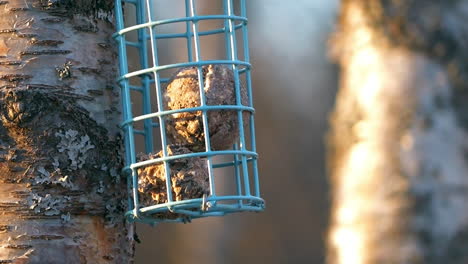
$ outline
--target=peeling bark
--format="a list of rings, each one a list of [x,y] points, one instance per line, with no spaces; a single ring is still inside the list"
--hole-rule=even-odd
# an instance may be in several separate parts
[[[347,0],[342,3],[339,29],[333,40],[332,51],[341,65],[342,73],[341,85],[331,122],[332,128],[329,134],[329,164],[334,197],[331,229],[329,235],[329,263],[365,264],[376,263],[468,263],[468,255],[466,251],[468,223],[466,205],[468,201],[468,163],[467,154],[468,122],[467,113],[468,89],[466,85],[468,73],[466,40],[468,35],[465,19],[468,14],[468,5],[466,1],[428,1],[416,0],[408,1],[384,0],[371,1]]]
[[[114,82],[116,75],[116,58],[111,37],[114,31],[111,11],[112,5],[104,5],[105,1],[75,1],[12,0],[0,2],[0,263],[130,263],[133,258],[133,226],[124,223],[123,215],[126,205],[126,184],[120,175],[121,164],[121,142],[117,125],[120,117],[119,92]]]

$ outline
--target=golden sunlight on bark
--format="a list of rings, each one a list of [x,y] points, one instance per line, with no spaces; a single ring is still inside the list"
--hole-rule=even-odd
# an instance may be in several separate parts
[[[458,110],[452,99],[455,95],[455,85],[445,63],[429,53],[414,51],[410,46],[392,43],[378,26],[371,25],[368,12],[376,12],[378,4],[363,4],[359,1],[343,1],[339,29],[333,40],[332,52],[341,66],[342,73],[335,111],[332,115],[332,127],[329,136],[329,164],[333,191],[332,222],[329,234],[329,246],[328,263],[346,264],[395,263],[466,263],[466,253],[461,253],[459,242],[465,241],[468,218],[466,207],[468,200],[468,164],[465,158],[468,136],[458,114]],[[382,4],[383,9],[389,7]]]

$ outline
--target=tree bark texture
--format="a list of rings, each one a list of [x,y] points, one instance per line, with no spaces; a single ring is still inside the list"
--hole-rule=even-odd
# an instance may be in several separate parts
[[[75,1],[57,0],[9,0],[0,2],[0,263],[130,263],[133,258],[133,226],[124,223],[123,215],[126,205],[126,184],[121,177],[121,146],[117,124],[120,118],[119,92],[115,84],[116,72],[116,55],[111,37],[113,32],[112,1],[86,0]]]
[[[390,0],[363,1],[359,0],[343,0],[338,29],[332,40],[332,52],[341,66],[342,73],[336,107],[331,119],[331,130],[328,137],[329,145],[329,164],[333,192],[332,221],[329,236],[328,263],[352,264],[413,263],[468,263],[468,148],[468,46],[468,27],[466,21],[468,13],[468,1],[408,0],[404,1]]]

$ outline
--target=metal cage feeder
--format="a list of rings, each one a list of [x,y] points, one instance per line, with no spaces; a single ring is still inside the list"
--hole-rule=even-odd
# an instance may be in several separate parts
[[[125,154],[125,163],[124,172],[128,178],[129,208],[125,215],[129,221],[153,224],[160,222],[186,222],[192,219],[210,216],[222,216],[229,213],[248,211],[263,211],[265,201],[260,197],[255,140],[254,115],[251,84],[251,66],[249,62],[248,36],[245,0],[240,0],[239,5],[240,14],[235,16],[233,0],[220,0],[223,4],[223,14],[211,15],[196,15],[196,0],[185,0],[185,17],[157,20],[154,11],[158,4],[149,0],[115,0],[117,32],[113,35],[118,43],[120,77],[118,81],[121,88],[123,115],[122,129],[124,134]],[[177,114],[198,113],[202,121],[203,139],[203,149],[193,150],[178,153],[169,151],[173,139],[168,136],[168,119],[177,122]],[[196,72],[199,105],[171,110],[164,101],[171,79],[162,77],[163,71],[191,69]],[[215,68],[215,64],[229,69],[235,96],[235,102],[212,105],[207,104],[207,96],[204,91],[208,76],[203,74],[207,67]],[[235,141],[229,149],[214,149],[210,135],[211,123],[210,114],[218,111],[229,111],[235,114]],[[198,191],[190,195],[184,195],[188,187],[177,186],[179,193],[175,198],[176,178],[174,164],[183,160],[187,165],[190,160],[203,161],[201,173],[207,191]],[[158,40],[183,39],[187,44],[187,61],[173,64],[159,64]],[[225,58],[218,60],[202,60],[200,37],[219,34],[223,37],[225,44]],[[182,22],[186,25],[184,33],[160,33],[159,26]],[[222,170],[231,170],[231,193],[219,194],[220,178],[227,177]],[[159,166],[154,170],[147,170],[161,173],[162,177],[142,187],[144,171],[152,166]],[[136,24],[126,25],[124,19],[123,4],[130,5],[135,10]],[[199,31],[199,22],[209,20],[217,20],[223,23],[222,27],[205,31]],[[133,52],[139,56],[138,70],[129,71],[128,52]],[[142,160],[137,157],[138,137],[144,142],[144,151],[149,159]],[[158,187],[161,193],[147,193],[150,184],[152,189]],[[131,105],[136,94],[143,103]],[[242,47],[243,60],[239,59],[238,45]],[[241,44],[237,43],[236,35],[242,36]],[[246,103],[243,103],[243,93],[247,94]],[[135,42],[128,34],[134,34]],[[158,151],[159,155],[151,155]],[[179,171],[178,177],[184,173]]]

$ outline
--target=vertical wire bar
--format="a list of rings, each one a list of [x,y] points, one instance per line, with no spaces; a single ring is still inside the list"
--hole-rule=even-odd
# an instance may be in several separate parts
[[[238,195],[242,197],[242,186],[241,175],[240,177],[241,172],[239,169],[240,164],[239,163],[239,155],[235,154],[237,155],[234,155],[234,168],[237,187],[236,185]],[[224,22],[224,28],[226,55],[226,59],[229,60],[233,60],[232,55],[231,48],[232,50],[230,39],[229,30],[228,32],[229,25],[227,19],[225,19]],[[228,0],[223,0],[223,10],[225,15],[229,14],[228,9]],[[243,199],[239,199],[238,203],[241,208],[243,204]],[[239,150],[237,142],[234,146],[235,150]]]
[[[127,67],[126,56],[125,45],[121,45],[125,42],[122,35],[118,35],[117,38],[119,46],[118,52],[119,54],[119,69],[120,75],[124,75],[128,72]],[[117,16],[116,24],[117,32],[124,28],[123,21],[122,17]],[[115,6],[115,10],[116,14],[119,13],[118,9],[122,9],[121,0],[116,0]],[[125,152],[126,163],[128,166],[131,162],[130,152],[126,151]],[[127,80],[125,79],[119,82],[122,91],[127,84],[128,86]],[[129,149],[128,138],[124,130],[124,142],[126,148]],[[123,107],[123,117],[127,116],[126,109]],[[122,95],[122,105],[126,104]],[[123,81],[123,86],[122,84]]]
[[[148,68],[147,49],[147,39],[146,28],[138,29],[139,54],[140,56],[140,64],[142,69]],[[143,102],[143,114],[147,114],[151,113],[151,102],[150,83],[149,76],[146,74],[141,77]],[[145,152],[148,153],[152,152],[154,148],[153,135],[152,130],[153,128],[151,119],[145,119],[144,124]],[[145,23],[145,17],[144,6],[141,1],[136,1],[137,16],[136,21],[138,25]]]
[[[124,135],[125,145],[127,148],[126,163],[131,164],[136,162],[136,158],[134,145],[133,122],[124,124]],[[131,106],[130,100],[131,102],[129,83],[128,79],[126,77],[123,81],[122,92],[122,99],[123,117],[125,121],[132,119]],[[125,36],[119,34],[117,37],[119,44],[118,54],[119,52],[119,70],[122,77],[129,72],[128,71]],[[138,195],[136,186],[137,182],[136,176],[133,171],[127,178],[129,183],[132,182],[133,206],[134,216],[138,218]],[[123,29],[124,25],[123,16],[123,12],[121,0],[116,0],[115,8],[116,14],[116,25],[118,30]],[[129,197],[129,207],[132,208],[132,202]],[[130,194],[130,185],[128,185],[127,189]]]
[[[155,70],[153,72],[155,79],[155,83],[157,99],[158,107],[158,112],[164,111],[162,89],[159,74],[159,72]],[[151,44],[153,67],[159,66],[157,50],[157,42],[155,34],[153,31],[153,27],[149,26],[148,28],[150,32]],[[167,141],[165,127],[164,116],[159,116],[161,139],[163,157],[168,157],[167,148]],[[165,160],[164,165],[166,176],[166,188],[167,192],[168,202],[173,202],[172,189],[170,175],[170,171],[169,162]],[[152,17],[152,13],[151,9],[150,0],[146,0],[146,4],[148,9],[148,22],[153,22]]]
[[[121,36],[120,34],[117,38],[119,49],[118,48],[119,58],[119,72],[121,76],[127,71],[125,68],[125,60],[124,58],[125,54],[121,48],[122,44]],[[122,30],[124,25],[122,15],[118,16],[119,12],[121,14],[122,7],[121,4],[121,0],[116,0],[115,3],[116,23],[116,27],[117,31]],[[127,200],[129,208],[132,208],[133,201],[130,196],[131,190],[130,186],[131,178],[131,172],[125,171],[127,179],[127,192],[128,196]],[[129,140],[126,134],[125,129],[123,134],[124,142],[124,146],[126,150],[128,150],[130,146],[129,145]],[[125,164],[128,165],[131,163],[130,151],[125,151]],[[126,115],[126,109],[122,107],[123,114],[124,118]],[[124,105],[124,100],[123,95],[121,98],[122,102],[122,106]],[[119,84],[123,89],[121,81]],[[125,82],[125,80],[122,81]]]
[[[198,62],[201,60],[200,51],[200,42],[198,30],[198,22],[195,9],[195,3],[194,5],[195,0],[189,0],[191,15],[192,18],[195,18],[192,23],[193,25],[193,29],[195,44],[195,61]],[[206,151],[208,154],[211,153],[210,137],[209,132],[207,113],[207,110],[202,110],[203,126],[204,126],[205,142]],[[197,67],[198,77],[199,83],[201,107],[204,107],[206,104],[205,99],[206,101],[204,90],[204,82],[202,72],[202,68],[199,64]],[[209,176],[210,188],[210,196],[216,196],[215,189],[215,185],[212,168],[212,157],[210,154],[207,158],[207,163]]]
[[[192,41],[192,39],[191,34],[192,36],[191,30],[191,26],[190,28],[191,21],[186,21],[186,36],[187,42],[188,62],[192,62],[193,60]],[[185,0],[185,3],[186,17],[190,17],[190,10],[189,5],[190,7],[189,0]]]
[[[234,157],[234,168],[235,172],[236,184],[237,194],[240,196],[242,196],[241,180],[239,166],[238,167],[239,159],[238,155],[233,155]],[[239,208],[242,208],[243,204],[242,198],[238,200]],[[238,145],[236,144],[234,144],[234,149],[237,150],[238,150]]]
[[[232,19],[226,19],[228,20],[230,44],[231,46],[231,55],[232,59],[237,60],[237,45],[236,41],[235,30]],[[251,195],[246,155],[241,153],[242,168],[244,179],[245,193],[248,197]],[[239,133],[240,137],[240,145],[241,151],[246,151],[245,142],[245,137],[243,119],[243,115],[242,110],[238,110]],[[234,76],[236,93],[236,99],[237,105],[242,105],[241,95],[240,88],[239,73],[236,65],[232,64]],[[228,15],[230,16],[234,14],[232,0],[227,0],[228,9]]]
[[[228,60],[232,60],[231,47],[229,37],[229,30],[228,32],[229,25],[227,19],[224,19],[224,31],[226,55],[226,59]],[[228,5],[227,1],[229,0],[223,0],[223,10],[225,15],[229,14],[228,13]]]
[[[243,22],[242,29],[243,39],[243,43],[244,59],[248,64],[250,61],[250,56],[248,44],[248,27],[246,22]],[[259,183],[258,168],[257,157],[252,157],[252,164],[254,184],[255,196],[260,198],[260,188]],[[249,117],[250,125],[250,132],[251,144],[252,152],[257,152],[256,147],[256,140],[254,118],[254,114],[250,113]],[[251,69],[246,69],[246,82],[249,102],[249,106],[253,108],[253,97],[251,83]],[[241,0],[241,17],[247,17],[246,6],[246,0]]]

